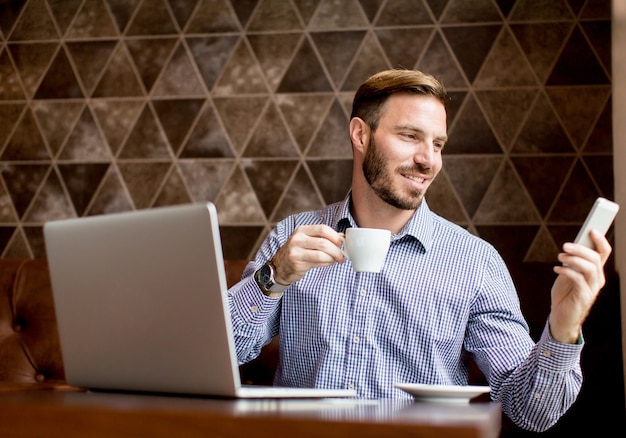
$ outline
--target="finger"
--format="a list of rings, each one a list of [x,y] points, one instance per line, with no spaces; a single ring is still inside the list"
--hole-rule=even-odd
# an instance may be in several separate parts
[[[293,264],[297,264],[299,269],[306,269],[325,265],[329,265],[335,262],[344,262],[344,257],[340,247],[342,242],[339,234],[330,227],[323,225],[310,225],[298,227],[294,232],[285,246],[284,254]]]
[[[341,246],[342,242],[342,237],[345,237],[344,233],[340,233],[336,231],[332,228],[326,225],[321,225],[315,229],[317,237],[323,238],[328,240],[336,246]]]
[[[306,249],[313,250],[317,250],[327,252],[336,253],[333,247],[340,248],[342,244],[342,234],[337,232],[329,226],[323,225],[300,226],[296,231],[300,232],[298,236],[294,234],[291,238],[297,241],[298,245]]]
[[[596,250],[600,256],[603,266],[608,259],[612,251],[612,248],[605,236],[595,230],[590,231],[590,236],[595,246]]]
[[[559,267],[555,267],[554,272],[560,275],[562,274],[574,282],[584,281],[588,287],[594,290],[598,289],[604,286],[605,282],[604,270],[598,254],[593,251],[593,257],[587,258],[567,253],[560,253],[557,258],[564,264]]]

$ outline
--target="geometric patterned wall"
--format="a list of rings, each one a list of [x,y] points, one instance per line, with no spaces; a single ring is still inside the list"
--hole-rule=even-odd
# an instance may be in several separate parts
[[[359,82],[380,69],[400,66],[421,69],[441,78],[454,97],[449,107],[449,140],[444,156],[444,169],[427,196],[433,210],[495,243],[515,270],[537,262],[553,263],[558,244],[573,235],[596,195],[613,196],[611,120],[610,2],[606,0],[393,0],[13,0],[0,2],[0,257],[45,257],[40,226],[49,220],[208,200],[218,205],[226,257],[251,257],[272,224],[294,211],[316,208],[343,198],[351,180],[351,151],[347,130],[351,99]]]
[[[552,265],[561,242],[574,237],[596,195],[613,198],[611,83],[611,1],[599,0],[0,0],[0,257],[46,257],[41,228],[44,221],[201,201],[215,201],[220,218],[224,252],[227,258],[250,258],[272,225],[292,212],[316,208],[343,198],[350,185],[352,159],[347,124],[352,97],[359,83],[378,70],[399,66],[429,71],[444,81],[453,99],[448,109],[449,140],[444,153],[444,169],[426,196],[432,209],[493,243],[502,253],[518,287],[523,310],[535,337],[541,332],[549,309],[549,289],[553,280]],[[573,420],[575,431],[583,420],[596,428],[608,422],[599,409],[620,408],[608,394],[623,372],[611,373],[621,359],[615,330],[609,325],[616,305],[594,307],[598,338],[589,327],[584,359],[587,378],[580,400],[591,390],[590,403],[579,402],[582,420]],[[604,291],[600,300],[619,296],[619,290]]]

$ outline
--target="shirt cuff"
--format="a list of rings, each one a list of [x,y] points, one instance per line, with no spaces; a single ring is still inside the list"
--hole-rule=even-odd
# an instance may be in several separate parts
[[[279,299],[266,296],[260,289],[253,277],[250,277],[248,281],[242,283],[240,288],[233,295],[233,304],[242,320],[246,323],[251,324],[264,324],[269,316],[275,311],[276,307],[280,301]]]
[[[547,322],[537,346],[537,350],[539,366],[543,368],[555,371],[560,371],[573,369],[580,366],[580,360],[582,349],[584,344],[584,340],[581,332],[577,344],[567,344],[556,341],[550,334]]]

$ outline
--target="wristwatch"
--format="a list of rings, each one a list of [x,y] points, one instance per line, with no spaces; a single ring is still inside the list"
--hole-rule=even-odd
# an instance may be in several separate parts
[[[276,269],[271,259],[255,272],[254,277],[262,292],[267,296],[275,298],[278,298],[282,296],[283,292],[288,286],[280,284],[275,281],[275,275]]]

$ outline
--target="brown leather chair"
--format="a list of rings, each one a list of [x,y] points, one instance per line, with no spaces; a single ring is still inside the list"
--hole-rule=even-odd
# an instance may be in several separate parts
[[[23,383],[46,382],[50,383],[63,382],[65,378],[58,335],[47,262],[43,260],[0,260],[0,381]]]

